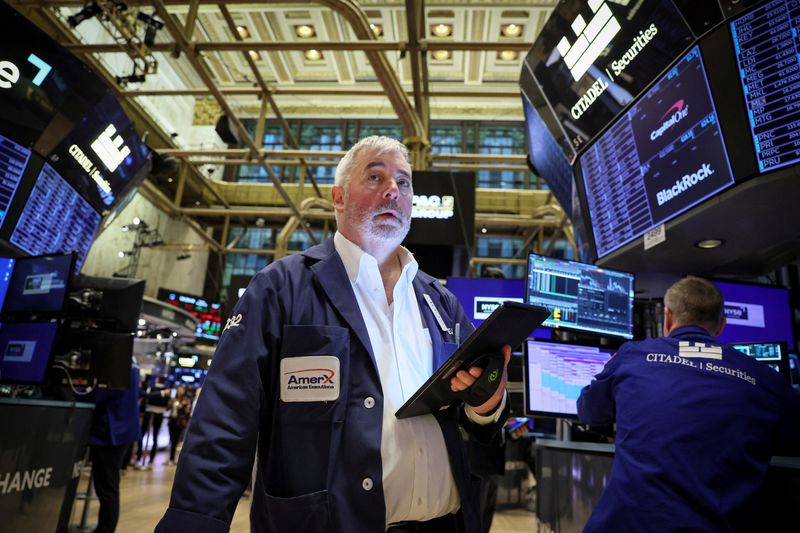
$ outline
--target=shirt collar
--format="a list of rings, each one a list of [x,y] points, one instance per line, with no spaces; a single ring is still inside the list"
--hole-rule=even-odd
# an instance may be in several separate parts
[[[374,257],[364,251],[356,244],[349,240],[337,231],[334,236],[333,240],[336,251],[342,260],[351,283],[356,283],[363,261],[371,262],[377,269],[377,262]],[[402,275],[408,283],[412,282],[418,270],[418,264],[409,250],[402,246],[398,247],[398,255],[403,268]]]
[[[678,328],[672,331],[669,336],[679,338],[686,336],[699,336],[697,335],[713,338],[710,334],[705,328],[698,326],[690,325],[686,325]]]

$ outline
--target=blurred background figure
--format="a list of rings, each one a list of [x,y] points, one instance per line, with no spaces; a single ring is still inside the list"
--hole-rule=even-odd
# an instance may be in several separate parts
[[[191,411],[192,400],[185,387],[180,386],[175,389],[175,397],[170,399],[168,410],[168,426],[170,438],[170,454],[169,459],[166,464],[171,465],[175,465],[177,448],[183,435],[185,429],[188,425]]]
[[[142,396],[142,400],[144,403],[144,411],[141,423],[141,436],[137,453],[137,469],[152,469],[152,465],[158,448],[158,436],[169,401],[170,390],[165,387],[165,381],[163,376],[157,376],[154,383],[146,389]],[[145,443],[149,432],[152,427],[152,443],[149,455],[150,459],[147,464],[143,458],[145,447]]]

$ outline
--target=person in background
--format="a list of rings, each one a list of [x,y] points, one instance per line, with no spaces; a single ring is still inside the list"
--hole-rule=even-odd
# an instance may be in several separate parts
[[[146,389],[142,397],[144,404],[144,411],[141,424],[141,436],[137,453],[137,464],[135,468],[139,470],[145,469],[151,470],[158,448],[158,437],[169,400],[170,389],[165,388],[165,381],[163,376],[157,376],[154,383]],[[149,463],[146,464],[143,457],[145,440],[152,427],[152,443],[149,456]]]
[[[577,401],[578,415],[582,423],[597,425],[616,422],[616,450],[610,480],[583,531],[758,531],[754,498],[765,478],[771,457],[779,447],[800,445],[800,398],[779,373],[717,340],[726,323],[723,298],[718,288],[708,280],[689,276],[672,285],[665,294],[664,337],[625,343],[590,384],[583,389]]]
[[[176,393],[175,397],[170,399],[168,407],[168,426],[170,437],[170,456],[167,465],[175,465],[175,461],[177,448],[184,430],[187,427],[190,414],[191,400],[187,394],[185,386],[180,386],[175,389]]]
[[[455,350],[458,330],[465,339],[474,328],[453,294],[420,270],[411,253],[400,245],[409,230],[413,195],[412,178],[407,149],[398,141],[384,137],[367,137],[350,149],[338,165],[332,195],[338,230],[331,240],[276,261],[255,275],[225,326],[182,448],[168,510],[155,529],[159,532],[227,532],[234,510],[250,478],[254,455],[258,452],[256,481],[251,508],[251,529],[255,532],[400,532],[479,533],[478,481],[471,476],[459,426],[479,440],[489,440],[502,428],[506,414],[505,371],[497,391],[482,405],[472,408],[459,403],[432,414],[397,420],[395,413]],[[474,367],[456,372],[449,383],[453,391],[465,391],[483,372]],[[507,366],[511,347],[501,347]]]
[[[92,467],[92,479],[99,502],[98,524],[95,533],[110,533],[116,530],[120,509],[120,473],[126,452],[140,437],[138,405],[139,367],[134,364],[131,368],[130,383],[128,388],[124,390],[99,389],[94,391],[85,397],[86,401],[95,402],[89,442]]]

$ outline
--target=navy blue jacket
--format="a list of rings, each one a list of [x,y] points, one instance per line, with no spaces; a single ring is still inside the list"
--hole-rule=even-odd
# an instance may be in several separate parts
[[[132,364],[129,387],[124,390],[117,390],[97,389],[84,398],[85,401],[96,402],[91,428],[89,444],[93,446],[118,446],[140,440],[140,432],[138,399],[140,371],[138,366]]]
[[[251,509],[251,526],[253,532],[304,532],[375,533],[385,531],[385,506],[382,485],[381,432],[383,411],[382,389],[367,330],[342,261],[331,240],[271,264],[254,277],[225,327],[189,427],[176,473],[169,509],[155,530],[163,532],[226,532],[240,496],[250,479],[254,455],[258,452],[257,478]],[[297,355],[333,355],[339,358],[341,391],[337,400],[325,402],[284,402],[279,400],[279,368],[281,359]],[[471,477],[458,424],[480,439],[487,440],[503,423],[480,428],[466,421],[462,408],[453,407],[436,415],[443,433],[468,532],[480,532],[478,493],[479,482]],[[466,335],[474,329],[455,298],[433,278],[419,271],[413,283],[422,316],[432,339],[434,366],[438,366],[456,349],[451,336],[440,329],[422,294],[429,294],[448,326],[458,321]]]
[[[595,426],[616,421],[616,452],[610,479],[584,531],[659,531],[737,531],[744,527],[752,513],[753,498],[763,483],[771,456],[777,444],[800,443],[800,405],[797,395],[782,376],[768,367],[729,347],[723,347],[701,327],[682,327],[669,336],[624,344],[591,384],[584,388],[578,400],[578,414],[581,421]]]

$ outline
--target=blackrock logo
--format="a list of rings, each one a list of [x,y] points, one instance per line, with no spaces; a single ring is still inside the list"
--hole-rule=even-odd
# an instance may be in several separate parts
[[[688,116],[689,106],[685,104],[683,99],[680,99],[673,104],[661,118],[662,124],[655,130],[650,133],[650,140],[654,141],[679,122]]]
[[[616,34],[620,31],[621,27],[603,0],[589,0],[588,4],[594,14],[593,18],[587,23],[582,15],[578,15],[570,25],[576,36],[575,42],[571,44],[566,36],[562,37],[557,46],[557,50],[563,58],[573,77],[577,81],[582,77],[612,40]]]
[[[105,130],[92,142],[91,148],[100,159],[110,172],[114,172],[118,167],[131,152],[129,147],[125,145],[121,135],[116,135],[116,129],[113,124],[109,124]]]
[[[713,175],[715,171],[710,164],[704,163],[695,173],[688,174],[677,180],[673,186],[662,190],[657,193],[657,203],[660,206],[672,200],[685,192],[709,176]]]
[[[425,219],[447,219],[454,217],[454,196],[424,195],[414,195],[412,202],[412,218]]]

